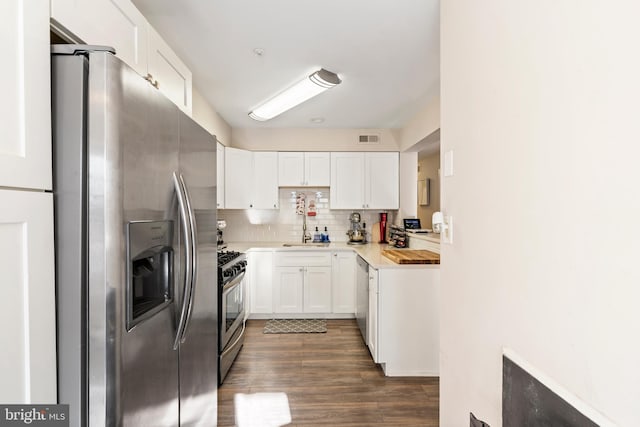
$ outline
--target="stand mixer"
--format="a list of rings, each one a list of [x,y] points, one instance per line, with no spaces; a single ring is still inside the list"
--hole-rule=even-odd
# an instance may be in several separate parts
[[[349,218],[351,224],[349,229],[346,234],[349,236],[348,244],[366,244],[366,224],[363,222],[361,226],[361,217],[359,213],[353,212]]]

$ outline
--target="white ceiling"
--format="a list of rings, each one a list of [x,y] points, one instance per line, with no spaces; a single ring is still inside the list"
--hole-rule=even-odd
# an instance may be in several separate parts
[[[195,87],[230,125],[237,128],[259,127],[400,128],[439,91],[439,0],[325,0],[321,1],[297,0],[132,0],[138,8],[192,70]],[[343,81],[340,85],[267,122],[257,122],[246,116],[249,111],[265,100],[319,68],[325,68],[338,74]],[[322,124],[311,123],[311,118],[324,117]],[[255,48],[263,49],[263,56],[254,53]]]

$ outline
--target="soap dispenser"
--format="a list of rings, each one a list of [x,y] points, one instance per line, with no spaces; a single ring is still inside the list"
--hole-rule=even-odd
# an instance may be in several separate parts
[[[324,228],[324,233],[321,234],[321,238],[322,242],[324,242],[329,243],[330,241],[326,225]]]
[[[313,237],[313,241],[314,243],[318,243],[322,241],[321,238],[321,236],[317,226],[315,228],[315,232]]]

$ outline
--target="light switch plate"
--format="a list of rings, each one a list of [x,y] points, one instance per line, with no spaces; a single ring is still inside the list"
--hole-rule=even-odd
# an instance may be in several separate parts
[[[446,152],[445,151],[444,160],[444,176],[446,177],[453,176],[454,172],[453,165],[453,152],[454,151],[450,150]]]

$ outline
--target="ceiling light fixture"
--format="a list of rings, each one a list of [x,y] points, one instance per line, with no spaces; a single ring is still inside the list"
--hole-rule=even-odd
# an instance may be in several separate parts
[[[341,79],[334,73],[324,69],[320,69],[314,73],[264,103],[249,113],[249,115],[252,119],[260,121],[265,121],[277,116],[295,106],[300,104],[313,97],[341,83]]]

